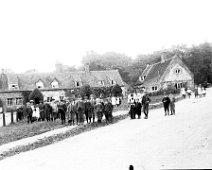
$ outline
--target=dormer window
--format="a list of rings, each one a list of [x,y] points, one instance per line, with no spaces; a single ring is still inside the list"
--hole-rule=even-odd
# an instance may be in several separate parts
[[[9,84],[9,89],[12,90],[19,89],[19,88],[18,84]]]
[[[36,83],[36,87],[39,89],[45,88],[44,87],[44,85],[42,81],[40,80]]]
[[[52,88],[59,88],[59,84],[57,80],[54,80],[51,84]]]

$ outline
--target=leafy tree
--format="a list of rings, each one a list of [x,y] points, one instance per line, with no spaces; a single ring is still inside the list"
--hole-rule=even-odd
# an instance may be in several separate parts
[[[82,97],[87,96],[89,98],[92,93],[92,91],[90,85],[83,85],[80,89],[79,93]]]
[[[27,104],[25,103],[29,102],[29,96],[32,91],[22,91],[23,100],[23,104]]]
[[[115,85],[114,85],[111,91],[112,95],[116,97],[119,96],[123,95],[122,94],[122,90],[121,87],[117,84]]]
[[[39,89],[38,90],[37,88],[33,90],[29,95],[29,100],[32,100],[36,103],[34,104],[39,104],[40,101],[43,101],[43,97],[44,98],[42,93],[41,93]]]

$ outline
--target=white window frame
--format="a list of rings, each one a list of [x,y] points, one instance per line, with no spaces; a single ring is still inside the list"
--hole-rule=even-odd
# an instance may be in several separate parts
[[[22,105],[23,104],[23,100],[20,96],[19,98],[15,98],[15,105]]]
[[[158,86],[152,86],[152,91],[158,91]]]
[[[78,81],[75,82],[76,87],[80,87],[80,82]]]
[[[13,104],[13,98],[7,98],[7,106],[12,106]]]
[[[177,74],[177,75],[181,73],[181,69],[177,68],[176,70],[175,68],[175,74]]]

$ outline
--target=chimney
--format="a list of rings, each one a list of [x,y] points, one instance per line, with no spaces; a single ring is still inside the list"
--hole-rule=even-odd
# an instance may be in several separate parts
[[[163,51],[161,55],[161,63],[165,62],[166,58],[166,52]]]
[[[85,72],[88,73],[90,72],[89,65],[87,62],[84,67],[85,67]]]

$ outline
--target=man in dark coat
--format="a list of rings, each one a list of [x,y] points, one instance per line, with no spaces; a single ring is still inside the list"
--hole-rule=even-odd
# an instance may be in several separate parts
[[[96,99],[96,103],[94,108],[94,112],[97,118],[98,123],[101,123],[103,115],[103,112],[104,108],[102,107],[104,107],[100,99]]]
[[[135,113],[138,117],[139,120],[141,115],[141,110],[142,106],[140,102],[139,103],[139,99],[136,99],[135,106]]]
[[[39,105],[40,117],[41,121],[44,121],[45,119],[45,113],[44,108],[45,110],[44,106],[45,107],[42,101],[39,103]]]
[[[81,97],[81,95],[78,99],[78,101],[76,103],[76,109],[78,117],[79,124],[84,124],[84,118],[85,110],[85,106],[84,102]]]
[[[87,96],[86,95],[84,99],[85,105],[85,114],[87,123],[91,123],[92,115],[92,106],[90,101],[89,101]]]
[[[112,115],[113,107],[113,106],[109,99],[106,99],[104,105],[104,113],[106,121],[106,123],[111,122],[113,117]]]
[[[165,92],[165,95],[162,100],[162,102],[164,106],[165,116],[169,115],[169,109],[170,103],[170,99],[166,94]]]
[[[62,102],[59,102],[58,107],[58,114],[59,114],[61,119],[61,123],[64,124],[65,123],[66,115],[65,115],[67,108],[66,103],[65,105],[64,101],[60,101]]]
[[[31,123],[32,123],[32,115],[33,111],[30,105],[30,103],[27,103],[26,106],[26,110],[27,120],[28,124]]]
[[[149,108],[149,104],[151,101],[151,100],[146,92],[144,92],[144,94],[142,98],[142,101],[143,111],[145,115],[144,119],[148,119]]]
[[[49,103],[45,103],[44,106],[44,114],[47,121],[50,121],[50,115],[52,115],[52,108],[50,104]]]
[[[128,99],[128,103],[130,106],[130,110],[129,111],[130,117],[131,119],[135,119],[135,98],[133,94],[134,93],[131,93],[129,98]]]

